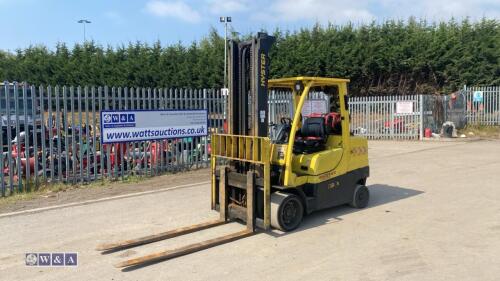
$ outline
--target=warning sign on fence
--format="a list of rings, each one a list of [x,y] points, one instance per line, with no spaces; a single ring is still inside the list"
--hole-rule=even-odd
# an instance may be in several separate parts
[[[483,92],[481,91],[474,91],[473,94],[473,101],[476,102],[483,102]]]
[[[207,125],[208,119],[207,110],[151,110],[137,111],[122,110],[118,111],[101,111],[101,143],[111,143],[135,141],[141,141],[202,136],[207,136]]]
[[[414,112],[413,107],[413,102],[411,101],[398,101],[396,104],[396,113],[401,114],[410,114]]]

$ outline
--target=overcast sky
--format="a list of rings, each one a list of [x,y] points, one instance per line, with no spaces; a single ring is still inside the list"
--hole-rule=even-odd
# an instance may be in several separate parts
[[[469,17],[474,21],[483,17],[500,19],[500,0],[381,0],[377,1],[367,0],[340,1],[336,0],[0,0],[0,25],[2,29],[0,40],[0,49],[12,50],[32,44],[43,44],[53,48],[57,42],[65,42],[72,45],[83,40],[83,27],[76,21],[83,18],[88,19],[93,22],[87,26],[87,39],[92,39],[103,45],[116,45],[137,40],[151,42],[160,39],[164,45],[180,41],[187,44],[206,35],[211,25],[223,33],[223,27],[219,22],[219,16],[224,15],[233,16],[233,29],[244,34],[264,29],[272,31],[276,27],[287,30],[294,30],[311,26],[316,22],[342,24],[350,21],[356,23],[394,19],[407,19],[410,15],[432,21]]]

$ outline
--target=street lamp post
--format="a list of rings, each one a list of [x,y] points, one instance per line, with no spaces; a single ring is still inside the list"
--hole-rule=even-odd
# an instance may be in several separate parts
[[[86,19],[82,19],[78,21],[78,23],[83,24],[83,30],[84,40],[84,44],[86,41],[86,24],[90,24],[92,22]]]
[[[228,23],[232,22],[232,18],[227,16],[225,17],[220,17],[220,21],[222,24],[223,22],[225,26],[224,45],[224,84],[224,88],[226,88],[227,78],[227,31]]]

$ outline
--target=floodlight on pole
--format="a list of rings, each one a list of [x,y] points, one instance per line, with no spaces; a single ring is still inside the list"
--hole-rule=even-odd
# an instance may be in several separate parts
[[[220,17],[220,21],[222,24],[223,22],[225,26],[224,45],[224,85],[224,89],[226,88],[227,78],[227,31],[228,23],[232,22],[232,18],[227,16],[222,16]]]
[[[86,24],[90,24],[92,22],[86,19],[82,19],[77,21],[78,23],[83,24],[83,30],[84,44],[86,41]]]

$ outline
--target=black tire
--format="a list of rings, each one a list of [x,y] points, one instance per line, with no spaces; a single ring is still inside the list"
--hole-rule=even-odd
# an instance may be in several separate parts
[[[369,199],[369,192],[368,188],[364,185],[357,185],[354,192],[353,197],[353,199],[350,205],[355,208],[360,208],[358,209],[364,208],[368,205]]]
[[[271,195],[271,224],[274,228],[279,229],[286,232],[291,231],[297,228],[300,224],[302,220],[304,213],[304,207],[299,197],[293,194],[286,193],[282,192],[276,192]]]

